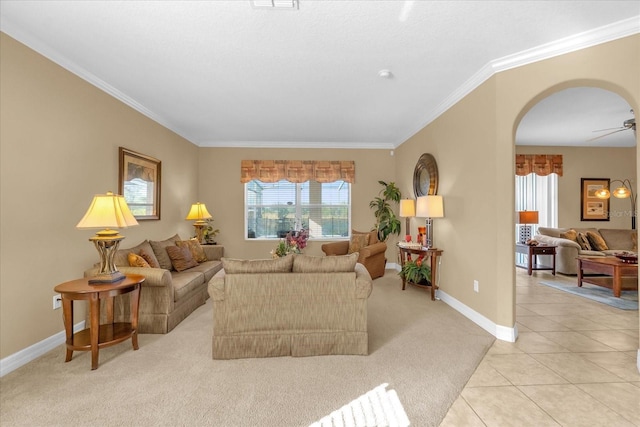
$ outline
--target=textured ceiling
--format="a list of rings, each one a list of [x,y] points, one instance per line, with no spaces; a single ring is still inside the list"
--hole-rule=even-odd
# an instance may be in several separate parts
[[[203,146],[234,146],[374,148],[395,148],[495,72],[582,47],[640,32],[640,1],[321,1],[301,0],[298,9],[282,11],[256,9],[247,1],[0,1],[1,30],[34,49],[198,145]],[[610,121],[621,124],[629,115],[617,111]],[[379,70],[390,69],[392,78],[380,78]],[[613,127],[590,120],[587,125],[602,128]],[[531,142],[525,127],[517,134]]]

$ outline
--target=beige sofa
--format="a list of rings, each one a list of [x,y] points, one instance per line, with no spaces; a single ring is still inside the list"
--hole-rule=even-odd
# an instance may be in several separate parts
[[[197,308],[205,303],[208,297],[207,286],[209,281],[222,267],[221,259],[224,254],[224,247],[219,245],[211,246],[205,245],[201,246],[207,261],[198,262],[195,266],[179,271],[175,268],[166,248],[183,240],[176,235],[163,241],[144,241],[134,247],[118,250],[114,258],[114,262],[119,270],[125,274],[140,274],[146,277],[141,288],[139,307],[139,333],[168,333]],[[114,320],[118,322],[129,321],[129,293],[115,298],[114,307]],[[131,253],[138,255],[142,253],[158,262],[158,268],[131,266],[128,258]],[[85,278],[94,275],[99,268],[95,267],[85,272]],[[101,321],[105,321],[105,310],[101,310]]]
[[[214,359],[229,359],[255,357],[327,355],[331,354],[368,355],[367,300],[372,290],[372,280],[365,267],[357,262],[357,253],[346,256],[320,257],[292,255],[272,260],[240,260],[222,259],[224,269],[216,274],[209,283],[208,290],[213,302],[213,338],[212,355]]]
[[[585,228],[561,228],[539,227],[538,233],[533,239],[542,244],[557,246],[556,255],[556,271],[563,274],[572,275],[576,275],[578,272],[576,257],[580,256],[606,256],[625,251],[632,252],[637,252],[637,231],[628,229],[607,229]],[[587,232],[595,233],[603,239],[606,245],[606,250],[589,249],[581,245],[578,240],[572,240],[566,236],[572,237],[571,229],[586,236]]]

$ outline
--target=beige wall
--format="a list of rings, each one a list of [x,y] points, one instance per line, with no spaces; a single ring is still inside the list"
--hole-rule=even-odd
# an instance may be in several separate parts
[[[628,148],[608,148],[538,147],[518,146],[515,152],[519,154],[563,154],[564,175],[558,179],[558,227],[565,227],[621,228],[629,229],[631,225],[630,213],[631,209],[630,199],[618,199],[613,196],[610,200],[610,208],[611,216],[610,221],[580,221],[581,197],[581,178],[592,178],[631,179],[634,190],[637,190],[636,179],[636,147]],[[611,186],[615,188],[620,183],[615,183]]]
[[[444,291],[497,324],[512,327],[515,321],[513,252],[514,232],[514,136],[518,121],[540,98],[568,86],[596,85],[620,93],[636,111],[640,111],[640,36],[635,36],[500,73],[487,81],[396,150],[393,158],[387,150],[277,150],[198,148],[3,34],[0,39],[0,125],[1,174],[0,359],[10,355],[62,330],[61,312],[50,309],[55,284],[81,276],[83,270],[98,258],[88,239],[92,232],[74,229],[95,193],[114,190],[117,185],[117,147],[123,146],[163,160],[162,219],[122,231],[127,238],[121,246],[128,247],[147,237],[161,239],[177,231],[184,236],[193,232],[189,222],[184,221],[189,205],[199,199],[208,205],[221,232],[218,238],[231,257],[266,258],[273,245],[265,243],[244,241],[242,185],[238,182],[240,159],[355,159],[357,171],[352,198],[354,228],[367,229],[374,221],[368,202],[379,193],[378,180],[395,180],[405,196],[412,195],[412,173],[419,155],[427,151],[437,158],[440,174],[439,194],[445,197],[445,218],[435,220],[435,244],[444,249],[441,286]],[[319,243],[312,243],[308,253],[320,254]],[[395,263],[396,252],[390,248],[386,258]],[[473,292],[473,279],[480,281],[480,293]],[[419,220],[412,221],[414,235]]]
[[[274,242],[267,242],[244,238],[244,185],[240,181],[240,163],[242,159],[259,160],[355,160],[356,173],[355,182],[352,186],[351,203],[352,207],[351,222],[354,230],[369,230],[375,225],[375,218],[369,204],[379,193],[382,188],[378,181],[392,182],[396,174],[394,157],[390,155],[390,150],[365,150],[281,149],[226,148],[201,148],[199,154],[199,166],[200,198],[207,206],[214,218],[216,227],[222,231],[215,239],[225,247],[225,255],[229,257],[242,258],[270,258],[270,252],[275,246]],[[304,252],[313,255],[322,255],[321,246],[324,241],[312,241]],[[396,235],[388,241],[387,259],[391,262],[395,262],[396,253],[394,249]]]
[[[515,324],[514,271],[514,138],[518,123],[527,111],[541,99],[558,90],[576,86],[595,86],[614,91],[626,99],[635,111],[640,111],[640,34],[499,73],[490,79],[406,142],[397,150],[398,172],[397,181],[403,186],[407,185],[410,173],[404,172],[411,160],[415,161],[421,152],[431,152],[438,160],[441,184],[439,192],[445,199],[445,219],[436,220],[435,233],[436,244],[444,250],[441,287],[447,293],[500,326],[511,327]],[[638,182],[636,168],[625,162],[625,170]],[[473,278],[480,281],[480,293],[473,292]],[[572,215],[570,205],[560,221],[566,221],[565,215]],[[637,164],[638,151],[630,151]],[[601,171],[617,177],[609,169]]]
[[[183,219],[197,196],[197,147],[135,111],[2,33],[0,37],[0,133],[1,167],[0,216],[1,220],[0,315],[0,359],[10,355],[63,330],[61,310],[52,310],[53,287],[59,283],[81,277],[84,269],[98,260],[98,252],[87,239],[95,232],[75,228],[95,194],[118,189],[118,147],[122,146],[161,159],[163,168],[161,220],[141,222],[139,226],[123,230],[123,247],[148,237],[161,239],[178,231],[187,234],[192,232],[192,226]]]

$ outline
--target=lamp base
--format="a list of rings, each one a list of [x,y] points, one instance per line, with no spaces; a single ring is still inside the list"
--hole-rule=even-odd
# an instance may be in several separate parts
[[[117,271],[110,273],[105,273],[94,276],[88,279],[88,284],[96,284],[115,283],[125,279],[125,275],[119,271]]]
[[[519,243],[524,244],[526,244],[527,241],[531,239],[531,226],[525,225],[521,225],[519,228]]]

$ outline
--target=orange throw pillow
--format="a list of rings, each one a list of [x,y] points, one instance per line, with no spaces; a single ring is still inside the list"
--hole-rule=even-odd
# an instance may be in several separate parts
[[[150,268],[150,266],[144,258],[131,252],[127,256],[129,264],[132,267],[137,267]]]

